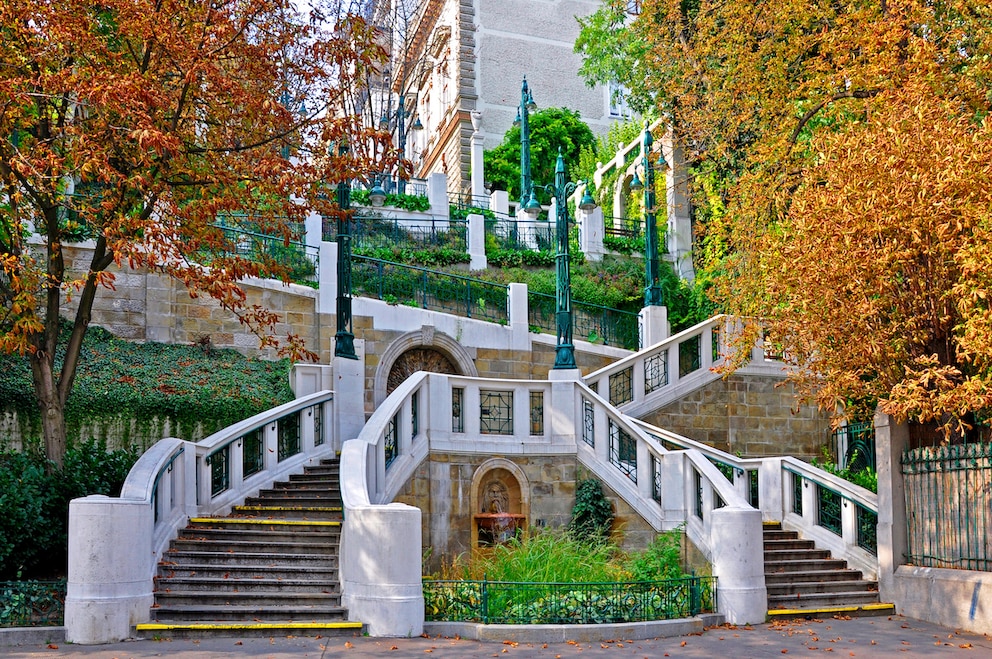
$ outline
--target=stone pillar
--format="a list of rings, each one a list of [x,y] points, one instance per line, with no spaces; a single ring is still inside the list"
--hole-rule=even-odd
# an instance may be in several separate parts
[[[874,417],[876,444],[876,465],[878,481],[878,514],[877,537],[878,576],[880,597],[882,601],[896,601],[895,580],[895,570],[904,563],[903,558],[908,549],[904,478],[901,469],[901,458],[909,443],[908,428],[905,423],[898,424],[888,415],[878,410]]]
[[[322,241],[320,244],[317,314],[336,314],[337,278],[337,260],[338,248],[337,243],[333,242]]]
[[[365,401],[364,397],[365,385],[365,340],[356,338],[353,342],[357,359],[333,357],[334,420],[335,428],[335,449],[340,450],[344,442],[357,437],[365,425]]]
[[[510,283],[508,290],[509,325],[512,333],[511,342],[514,350],[530,350],[529,313],[528,285],[521,283]]]
[[[468,251],[470,256],[470,270],[482,270],[487,269],[488,265],[485,250],[485,219],[483,215],[474,213],[467,216],[467,221],[468,225],[467,232]]]
[[[605,251],[603,243],[604,231],[604,217],[601,207],[597,207],[590,211],[577,210],[577,221],[579,228],[579,238],[580,246],[586,258],[592,262],[601,262]]]
[[[764,577],[763,536],[761,512],[753,509],[723,507],[711,511],[710,536],[713,574],[718,577],[718,609],[730,624],[764,623],[767,612],[767,594]]]
[[[492,191],[490,198],[490,208],[496,215],[509,216],[509,204],[508,193],[502,190]]]
[[[333,370],[330,365],[303,363],[294,363],[289,374],[290,387],[297,399],[323,390],[334,389]]]
[[[305,235],[304,242],[307,247],[318,248],[323,239],[323,219],[321,215],[315,212],[311,212],[305,220]]]
[[[427,184],[428,199],[430,203],[430,208],[429,213],[438,218],[450,218],[450,213],[449,202],[447,192],[447,184],[445,174],[438,172],[428,175]]]
[[[644,349],[663,341],[670,336],[670,330],[667,318],[667,306],[648,306],[643,308],[638,316],[639,324],[640,348]]]
[[[66,641],[78,644],[97,644],[117,642],[130,637],[133,625],[149,620],[153,585],[152,577],[156,562],[152,547],[153,527],[152,509],[148,502],[135,499],[113,499],[99,494],[72,500],[69,505],[67,594],[65,604]]]
[[[348,609],[350,618],[366,623],[368,635],[375,637],[414,637],[423,634],[424,607],[421,558],[422,534],[420,509],[398,503],[388,505],[347,507],[342,537],[341,564],[343,603]]]
[[[473,132],[470,141],[471,185],[471,193],[473,197],[473,203],[475,198],[481,198],[485,196],[483,148],[484,136],[480,128],[481,124],[482,114],[479,110],[473,110],[470,115],[473,128]]]

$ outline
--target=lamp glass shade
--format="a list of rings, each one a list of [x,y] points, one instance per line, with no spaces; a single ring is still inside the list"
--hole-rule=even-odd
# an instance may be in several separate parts
[[[371,190],[369,194],[369,200],[373,207],[382,207],[385,201],[386,194],[378,180],[375,185]]]
[[[579,208],[584,211],[588,212],[596,208],[597,204],[591,195],[588,186],[584,190],[582,197],[579,204]]]

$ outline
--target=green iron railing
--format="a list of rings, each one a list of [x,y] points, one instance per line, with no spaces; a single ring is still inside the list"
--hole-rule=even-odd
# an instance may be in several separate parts
[[[425,580],[423,585],[425,602],[425,619],[429,621],[478,622],[485,624],[589,624],[624,623],[683,618],[717,610],[717,577],[692,577],[652,582],[604,583],[517,583],[513,582]]]
[[[637,351],[639,343],[638,317],[636,313],[619,310],[587,302],[573,300],[572,304],[574,337],[602,344]],[[556,296],[533,292],[528,292],[529,326],[552,334],[556,334]]]
[[[804,485],[814,487],[815,523],[843,538],[842,506],[855,505],[856,525],[856,537],[854,541],[858,546],[872,554],[877,554],[877,512],[869,509],[844,494],[813,480],[808,479],[791,469],[786,468],[792,479],[791,507],[793,512],[803,516],[803,505],[802,492]]]
[[[319,265],[319,251],[300,242],[292,241],[287,242],[280,236],[257,232],[234,226],[227,226],[219,221],[215,226],[223,231],[225,238],[231,246],[227,253],[261,263],[267,257],[288,268],[290,280],[297,283],[318,281]]]
[[[352,250],[370,250],[382,248],[419,250],[433,248],[445,248],[461,252],[467,252],[467,222],[463,219],[442,220],[418,218],[414,219],[354,217],[349,221],[348,229],[351,240]],[[324,221],[322,234],[324,241],[333,242],[337,239],[337,221]]]
[[[353,259],[352,278],[353,293],[375,298],[394,304],[401,304],[504,324],[508,323],[508,286],[452,274],[355,255]]]
[[[63,624],[64,614],[64,604],[66,593],[66,581],[20,581],[0,582],[0,627],[59,626]]]
[[[832,436],[837,454],[839,466],[856,472],[867,468],[872,471],[876,471],[875,448],[875,437],[874,428],[871,422],[864,422],[860,423],[852,423],[834,430]]]
[[[485,232],[487,236],[491,236],[492,240],[487,239],[486,243],[495,245],[497,249],[517,251],[537,251],[554,252],[556,248],[554,227],[547,220],[518,222],[515,218],[501,218],[497,220],[489,219],[485,221]]]
[[[969,443],[943,446],[917,448],[905,452],[901,458],[905,487],[908,549],[907,556],[912,564],[920,566],[992,571],[992,545],[988,542],[992,533],[992,443]]]

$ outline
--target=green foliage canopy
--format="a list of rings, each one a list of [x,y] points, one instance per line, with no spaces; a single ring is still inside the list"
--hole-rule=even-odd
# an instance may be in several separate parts
[[[529,114],[531,162],[533,180],[536,186],[553,183],[556,160],[560,148],[567,166],[577,166],[582,148],[595,148],[596,140],[590,128],[581,120],[578,112],[565,108],[546,108]],[[520,199],[520,126],[513,126],[504,136],[502,143],[494,149],[484,151],[485,176],[495,189],[502,189],[508,192],[511,199]],[[550,202],[550,197],[545,190],[536,189],[538,200],[545,204]]]

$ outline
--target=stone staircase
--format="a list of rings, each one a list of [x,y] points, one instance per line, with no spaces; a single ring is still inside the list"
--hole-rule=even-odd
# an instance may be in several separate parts
[[[361,633],[361,622],[349,622],[341,601],[338,559],[342,518],[338,461],[324,461],[250,498],[225,517],[191,519],[167,551],[159,567],[151,622],[136,626],[139,634],[190,638],[234,631],[240,635],[351,635]]]
[[[846,561],[832,558],[830,551],[817,549],[812,541],[799,539],[797,532],[783,530],[780,523],[765,523],[763,533],[765,579],[768,596],[768,614],[769,618],[826,615],[889,615],[895,612],[892,604],[880,603],[877,582],[863,579],[860,571],[848,568]]]

